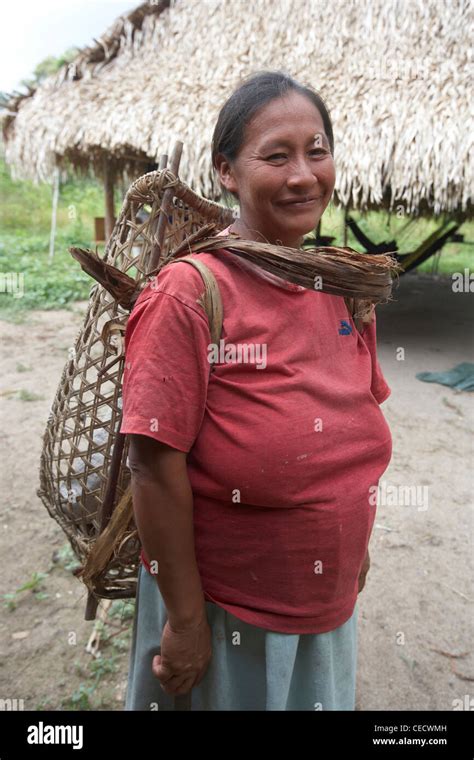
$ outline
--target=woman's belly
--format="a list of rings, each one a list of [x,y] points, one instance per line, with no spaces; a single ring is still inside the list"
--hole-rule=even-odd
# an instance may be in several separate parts
[[[239,387],[235,384],[223,382],[217,389],[210,389],[206,411],[198,437],[188,456],[188,467],[194,492],[215,499],[272,508],[287,507],[310,503],[326,503],[340,497],[349,486],[355,498],[362,498],[370,479],[376,483],[389,464],[392,452],[392,439],[390,429],[376,400],[364,384],[360,389],[345,388],[342,380],[334,380],[329,389],[314,387],[311,382],[297,376],[281,377],[271,384],[273,392],[268,394],[266,387],[248,382]]]
[[[249,392],[248,398],[232,404],[227,400],[224,413],[209,407],[197,441],[188,456],[188,472],[194,496],[194,521],[196,554],[204,588],[218,599],[245,607],[290,613],[295,604],[310,616],[323,605],[336,605],[356,594],[357,580],[373,526],[376,508],[373,493],[391,458],[392,440],[389,428],[375,398],[368,392],[322,399],[308,393],[298,383],[285,394],[263,398]]]

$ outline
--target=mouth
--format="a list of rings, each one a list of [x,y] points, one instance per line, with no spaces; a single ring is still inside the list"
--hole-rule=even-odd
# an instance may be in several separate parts
[[[283,201],[278,204],[285,207],[297,209],[298,208],[304,209],[308,209],[314,206],[320,200],[322,196],[311,198],[307,200],[295,200]]]

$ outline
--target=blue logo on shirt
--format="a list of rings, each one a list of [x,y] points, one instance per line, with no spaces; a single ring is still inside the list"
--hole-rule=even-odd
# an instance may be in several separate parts
[[[341,324],[341,326],[338,331],[340,335],[350,335],[352,332],[352,326],[345,320],[340,320]]]

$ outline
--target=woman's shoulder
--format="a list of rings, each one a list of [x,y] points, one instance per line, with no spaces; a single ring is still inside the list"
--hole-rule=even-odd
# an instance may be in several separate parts
[[[135,303],[134,309],[151,299],[160,299],[164,296],[171,297],[185,306],[196,309],[196,302],[201,296],[205,287],[204,279],[199,268],[180,257],[165,264],[159,272],[151,278],[143,288]],[[233,264],[229,261],[223,261],[219,255],[212,252],[201,252],[186,255],[186,259],[190,259],[204,265],[214,276],[220,290],[224,290],[228,284],[232,282],[233,275],[230,271]]]

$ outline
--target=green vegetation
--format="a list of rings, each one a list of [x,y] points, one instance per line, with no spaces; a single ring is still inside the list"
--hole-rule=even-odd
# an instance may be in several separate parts
[[[54,552],[52,558],[53,566],[61,567],[65,570],[72,573],[80,567],[81,563],[74,552],[68,540],[62,547]]]
[[[23,275],[22,297],[17,297],[11,292],[0,292],[0,316],[4,319],[18,320],[31,308],[43,309],[66,308],[74,301],[87,299],[94,281],[84,273],[68,252],[68,246],[94,247],[94,217],[103,214],[103,195],[100,185],[92,179],[80,178],[69,181],[61,186],[58,208],[54,259],[49,259],[49,242],[51,218],[52,190],[48,185],[35,185],[31,182],[12,180],[5,163],[0,161],[0,196],[2,200],[0,211],[0,273],[17,273]]]
[[[109,608],[105,623],[97,621],[95,626],[101,642],[100,651],[96,656],[88,660],[85,665],[81,662],[75,661],[75,674],[82,679],[77,689],[71,695],[61,699],[61,709],[70,710],[89,710],[100,709],[114,703],[114,687],[116,683],[116,675],[119,671],[124,658],[130,650],[132,633],[132,624],[135,607],[135,599],[114,601]]]
[[[103,189],[94,178],[73,178],[61,185],[57,217],[57,227],[54,258],[49,259],[49,241],[51,220],[52,188],[47,184],[37,185],[31,182],[12,180],[4,161],[0,159],[0,274],[22,275],[22,296],[14,295],[15,289],[7,287],[6,280],[1,279],[0,300],[0,319],[23,322],[31,308],[44,309],[68,308],[76,300],[86,300],[95,281],[84,273],[68,251],[68,246],[94,248],[94,217],[103,215]],[[399,235],[410,219],[380,212],[371,212],[365,215],[353,214],[362,230],[373,240],[378,242],[396,239],[404,253],[412,250],[440,225],[440,220],[415,220]],[[433,258],[419,267],[421,271],[432,272],[434,264],[439,273],[463,272],[471,260],[474,249],[474,222],[468,222],[459,230],[471,244],[451,243],[445,246],[439,259]],[[335,236],[334,244],[341,245],[343,241],[342,211],[330,206],[322,218],[322,234]],[[349,230],[348,245],[357,250],[362,250]],[[117,197],[117,203],[120,208],[121,197]]]
[[[94,628],[100,641],[98,651],[87,650],[83,644],[87,642],[80,636],[80,649],[73,665],[73,679],[65,678],[58,681],[54,688],[54,695],[46,695],[36,703],[35,710],[45,710],[58,709],[79,711],[83,710],[116,709],[118,680],[126,671],[132,636],[135,611],[135,598],[113,601],[109,606],[104,620],[97,619]],[[32,606],[49,598],[50,602],[44,613],[47,617],[52,612],[51,602],[57,609],[66,603],[54,601],[54,594],[46,593],[54,583],[53,572],[73,573],[80,564],[69,542],[65,542],[61,547],[54,552],[51,565],[46,571],[34,571],[29,578],[13,591],[1,595],[4,608],[14,615],[20,605],[31,616]],[[70,672],[69,654],[65,660],[65,670]],[[88,639],[92,628],[86,634]]]
[[[57,57],[53,56],[48,56],[38,63],[31,76],[25,79],[19,81],[19,85],[25,89],[34,89],[49,76],[55,74],[63,65],[71,63],[80,51],[78,47],[70,47]],[[7,106],[10,97],[10,93],[1,90],[0,95],[0,106]]]
[[[432,219],[411,219],[407,216],[373,211],[365,214],[351,213],[361,230],[375,243],[396,240],[400,253],[409,253],[413,251],[435,231],[442,226],[444,218]],[[439,257],[436,255],[416,268],[421,272],[429,272],[436,271],[441,274],[449,275],[455,272],[461,272],[472,263],[472,255],[474,251],[474,221],[464,223],[457,233],[464,235],[464,239],[469,245],[458,242],[450,242],[444,246]],[[342,244],[343,234],[343,218],[341,210],[329,206],[322,219],[322,234],[335,236],[334,246]],[[348,234],[348,245],[356,250],[363,250],[349,229]]]
[[[26,591],[31,591],[37,600],[42,600],[48,598],[50,595],[44,592],[43,584],[44,580],[48,577],[48,573],[38,572],[34,571],[32,575],[31,579],[12,592],[3,594],[4,606],[11,612],[16,609],[19,599],[19,594]]]

